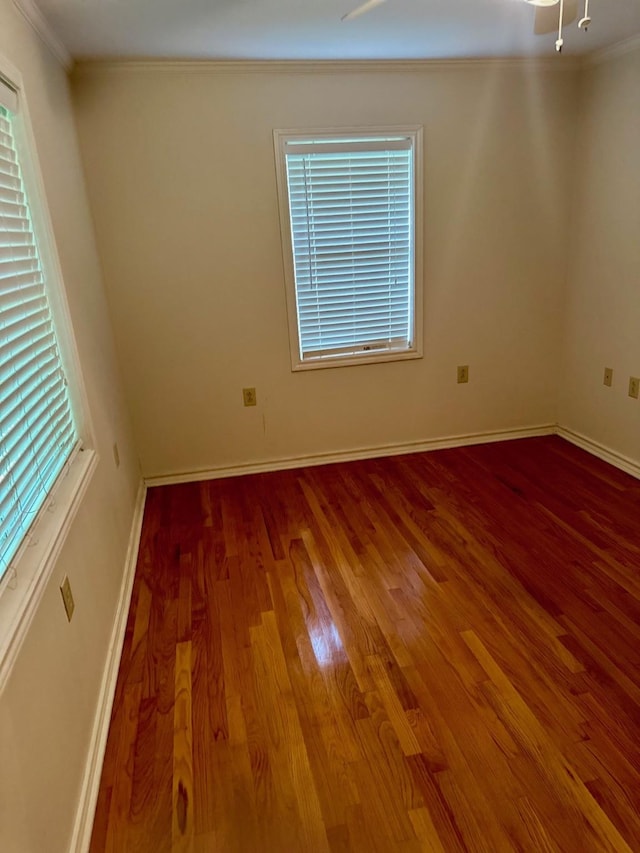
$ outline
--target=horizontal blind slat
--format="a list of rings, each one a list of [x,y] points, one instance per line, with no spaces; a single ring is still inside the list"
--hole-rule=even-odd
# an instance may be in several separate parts
[[[62,403],[56,409],[51,411],[49,419],[45,422],[39,423],[37,432],[32,430],[28,438],[17,444],[14,449],[14,458],[11,465],[7,470],[0,489],[0,495],[4,495],[5,491],[13,491],[15,496],[20,500],[21,494],[20,486],[31,468],[36,468],[42,461],[38,456],[38,452],[47,442],[51,443],[66,435],[69,430],[70,415],[66,404]],[[0,500],[0,516],[5,505],[3,496]]]
[[[364,324],[360,323],[354,318],[352,323],[342,323],[334,325],[323,323],[321,327],[311,326],[309,330],[308,338],[317,337],[334,339],[349,339],[361,335],[366,337],[379,338],[391,337],[396,333],[402,332],[403,324],[398,322],[394,323],[381,319]]]
[[[42,372],[48,373],[50,365],[55,364],[59,370],[59,363],[55,352],[52,346],[32,354],[30,358],[22,361],[20,365],[12,365],[11,369],[5,369],[0,379],[0,401],[6,401],[14,388],[30,388],[35,378]],[[4,403],[0,403],[1,408]]]
[[[365,293],[369,291],[377,293],[383,290],[390,289],[396,291],[408,291],[406,280],[407,266],[399,267],[392,265],[382,265],[376,264],[363,270],[348,270],[341,267],[332,267],[316,266],[298,269],[299,288],[298,293],[299,299],[312,297],[319,298],[318,293],[338,296],[348,294],[352,292]]]
[[[50,349],[56,352],[56,344],[53,329],[49,328],[37,328],[37,337],[33,337],[29,330],[18,338],[13,339],[11,349],[6,350],[0,349],[0,382],[8,375],[19,368],[23,363],[31,358],[35,353]]]
[[[344,346],[326,347],[319,348],[315,350],[311,349],[304,352],[303,359],[313,359],[323,357],[334,357],[343,355],[360,354],[371,352],[386,352],[401,351],[405,346],[406,342],[404,338],[399,338],[395,340],[377,341],[373,340],[364,344],[353,344]]]
[[[8,527],[13,526],[10,520],[13,516],[14,522],[26,510],[32,510],[32,501],[35,496],[40,497],[40,506],[46,494],[38,496],[37,491],[45,491],[49,472],[49,457],[52,451],[73,444],[73,438],[65,420],[59,420],[59,430],[41,434],[33,445],[30,453],[25,453],[19,464],[12,468],[10,480],[3,481],[3,488],[6,484],[6,492],[0,500],[0,538],[8,532]],[[35,511],[40,507],[36,506]]]
[[[49,314],[45,296],[36,288],[32,293],[26,294],[24,299],[19,301],[14,298],[12,304],[3,306],[0,312],[0,351],[7,341],[11,340],[24,330],[33,328],[37,325],[46,325],[49,321]]]
[[[20,250],[9,247],[0,248],[0,270],[4,275],[4,270],[8,270],[9,266],[13,264],[18,266],[23,265],[25,269],[28,269],[28,263],[35,263],[39,268],[39,260],[34,246],[24,247]],[[7,285],[3,282],[2,287]]]
[[[50,420],[64,398],[64,388],[61,384],[56,388],[47,389],[44,396],[36,395],[29,408],[22,412],[18,412],[13,424],[9,428],[6,435],[0,439],[0,452],[15,464],[20,455],[19,451],[25,441],[29,444],[31,439],[27,440],[24,436],[31,436],[36,433]]]
[[[3,542],[25,532],[42,504],[43,492],[45,497],[56,477],[62,469],[74,445],[72,426],[60,423],[67,428],[54,433],[41,442],[37,448],[39,455],[40,467],[31,466],[28,460],[21,466],[19,475],[8,490],[4,500],[0,501],[0,549]]]
[[[382,305],[379,310],[371,308],[363,310],[360,305],[355,305],[350,308],[333,311],[334,312],[325,311],[323,317],[323,328],[338,328],[355,325],[356,321],[360,325],[372,326],[377,323],[385,323],[389,325],[395,323],[401,325],[406,314],[406,305],[400,307],[395,310],[389,310]],[[315,316],[314,312],[301,312],[301,316],[306,320],[309,325],[313,324]]]
[[[4,353],[0,351],[0,382],[4,382],[7,377],[13,374],[24,366],[30,363],[34,363],[46,352],[50,350],[55,352],[55,339],[51,330],[41,335],[36,339],[30,339],[28,335],[20,343],[20,348],[16,348],[12,353]]]
[[[4,275],[0,265],[0,315],[4,308],[9,309],[24,299],[31,299],[36,293],[43,294],[43,278],[40,270],[32,270],[18,273],[19,267],[14,268],[14,272]]]
[[[362,306],[379,304],[386,305],[391,301],[398,302],[406,301],[409,297],[405,290],[385,288],[378,290],[370,290],[364,293],[351,293],[347,291],[340,295],[338,294],[332,297],[321,294],[314,297],[313,292],[305,294],[300,300],[301,309],[319,304],[326,310],[342,309],[350,304]]]
[[[4,202],[19,204],[24,203],[24,195],[21,191],[20,187],[10,187],[3,185],[0,180],[0,200]]]
[[[388,139],[372,139],[366,142],[361,139],[350,141],[345,140],[335,141],[329,140],[297,141],[289,141],[285,143],[285,150],[287,157],[304,156],[312,154],[318,157],[335,155],[348,157],[350,152],[356,153],[360,152],[365,155],[369,152],[388,151],[388,152],[405,151],[411,149],[411,140],[407,138],[390,138]]]
[[[0,397],[0,443],[5,442],[10,443],[12,431],[16,429],[21,429],[32,420],[37,408],[41,406],[44,411],[46,401],[51,400],[63,392],[63,384],[59,372],[56,359],[52,356],[47,364],[42,364],[39,370],[20,385],[20,396],[12,395],[12,397],[4,396]],[[3,391],[10,391],[10,382],[3,386]]]

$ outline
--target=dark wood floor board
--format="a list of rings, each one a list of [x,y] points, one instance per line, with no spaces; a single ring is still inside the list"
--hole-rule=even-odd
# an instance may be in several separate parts
[[[166,853],[370,851],[617,853],[640,850],[640,483],[558,438],[548,437],[150,489],[148,496],[90,853]]]
[[[572,683],[571,672],[555,652],[555,645],[548,641],[544,644],[535,642],[535,633],[523,630],[517,609],[513,609],[514,616],[513,620],[505,620],[496,604],[495,617],[478,608],[476,619],[468,609],[462,596],[456,594],[454,599],[462,611],[466,611],[469,616],[468,622],[484,642],[498,664],[504,669],[511,681],[540,720],[544,721],[550,736],[556,735],[559,740],[573,742],[584,738],[583,725],[586,719],[569,694]],[[473,601],[471,588],[468,597]]]
[[[136,738],[139,716],[139,709],[141,698],[141,684],[135,684],[125,689],[122,704],[123,723],[119,732],[119,741],[117,745],[117,770],[112,781],[109,816],[109,827],[116,830],[108,832],[106,847],[107,851],[116,851],[125,847],[128,830],[132,791]]]
[[[625,850],[626,846],[621,836],[606,814],[596,807],[585,785],[571,767],[563,752],[559,750],[548,736],[548,732],[517,691],[508,677],[500,668],[474,632],[466,633],[465,639],[490,675],[491,680],[487,687],[496,711],[520,747],[527,762],[527,770],[533,769],[540,777],[544,784],[531,795],[546,794],[550,790],[564,807],[566,818],[561,825],[572,823],[565,844],[575,835],[575,825],[586,825],[585,845],[604,850]]]

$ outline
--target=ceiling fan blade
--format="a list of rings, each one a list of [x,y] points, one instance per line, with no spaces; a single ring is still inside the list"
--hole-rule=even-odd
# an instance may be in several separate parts
[[[552,33],[558,31],[559,15],[559,3],[551,6],[537,6],[535,10],[534,31],[536,35]],[[564,7],[563,22],[563,26],[570,24],[577,18],[578,8],[578,0],[565,0]]]
[[[342,16],[341,20],[344,21],[350,20],[368,12],[379,5],[385,2],[385,0],[368,0],[350,12]]]

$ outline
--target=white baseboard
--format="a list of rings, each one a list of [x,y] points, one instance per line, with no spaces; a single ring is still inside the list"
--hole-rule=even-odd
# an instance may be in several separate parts
[[[145,478],[145,483],[148,487],[191,482],[250,474],[270,472],[295,468],[413,453],[477,444],[554,434],[556,430],[555,424],[543,424],[537,426],[473,433],[418,441],[367,447],[351,450],[292,457],[278,458],[260,462],[246,463],[152,476]]]
[[[605,461],[640,480],[640,463],[603,445],[596,441],[572,430],[558,425],[556,428],[557,435],[595,456]]]
[[[80,797],[70,847],[70,853],[85,853],[89,849],[112,708],[135,574],[145,504],[146,486],[141,482],[136,499],[127,552],[122,584],[104,670],[80,793]]]

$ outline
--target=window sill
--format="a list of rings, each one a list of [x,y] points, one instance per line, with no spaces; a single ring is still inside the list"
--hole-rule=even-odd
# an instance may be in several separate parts
[[[423,357],[422,351],[414,350],[375,352],[368,354],[360,354],[352,356],[344,356],[321,358],[305,361],[295,361],[292,365],[293,372],[370,364],[397,361],[403,361],[419,359]]]
[[[4,577],[0,591],[0,694],[4,688],[54,569],[59,555],[97,465],[99,455],[91,449],[78,452],[73,460],[67,473],[57,486],[54,493],[55,503],[51,509],[44,512],[35,525],[34,542],[25,549],[15,565],[14,581]]]

